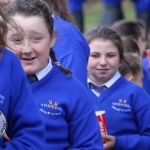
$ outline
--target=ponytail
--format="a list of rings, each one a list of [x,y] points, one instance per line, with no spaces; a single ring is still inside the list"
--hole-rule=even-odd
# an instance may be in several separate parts
[[[72,75],[72,72],[68,69],[64,68],[66,67],[61,66],[60,62],[57,61],[55,53],[51,47],[50,53],[50,57],[55,64],[60,68],[62,72],[65,72],[63,73],[70,75],[68,76]]]

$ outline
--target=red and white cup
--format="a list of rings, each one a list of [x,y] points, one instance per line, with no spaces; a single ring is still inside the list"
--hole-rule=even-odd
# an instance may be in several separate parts
[[[97,117],[100,129],[101,134],[103,135],[107,135],[106,121],[105,116],[105,111],[97,111],[95,112]],[[107,141],[105,140],[103,140],[103,144],[106,144]]]

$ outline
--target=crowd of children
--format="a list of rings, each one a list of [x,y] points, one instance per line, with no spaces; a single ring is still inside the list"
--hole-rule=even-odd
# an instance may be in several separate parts
[[[3,127],[1,130],[0,149],[13,150],[17,149],[26,150],[48,150],[52,149],[69,150],[81,149],[90,150],[150,150],[150,96],[150,79],[149,60],[146,54],[146,25],[140,20],[135,21],[123,20],[116,22],[110,27],[100,25],[88,31],[83,35],[75,26],[71,17],[67,10],[66,4],[64,0],[14,0],[10,1],[4,0],[0,12],[0,50],[1,54],[0,65],[1,70],[0,83],[0,126],[3,121]],[[107,127],[107,135],[101,135],[100,128],[94,111],[105,110],[105,115]],[[103,145],[102,140],[108,141]]]
[[[71,71],[63,67],[60,62],[57,61],[53,47],[55,43],[56,39],[56,32],[53,27],[53,22],[52,11],[48,4],[42,0],[17,0],[7,6],[8,16],[20,27],[19,31],[10,24],[7,25],[9,29],[6,36],[7,48],[17,55],[27,76],[28,82],[32,77],[33,81],[28,84],[36,101],[38,106],[38,109],[45,124],[45,138],[45,142],[43,145],[43,150],[56,149],[83,149],[81,148],[90,149],[96,149],[103,150],[102,141],[98,124],[95,114],[93,105],[84,86],[73,76]],[[6,136],[10,137],[10,141],[12,140],[8,132]],[[94,124],[94,128],[90,127]]]

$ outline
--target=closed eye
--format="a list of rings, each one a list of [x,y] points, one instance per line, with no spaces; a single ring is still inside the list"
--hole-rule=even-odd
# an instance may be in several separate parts
[[[91,52],[90,57],[98,58],[100,55],[99,53],[92,53]]]
[[[32,37],[34,38],[30,38],[29,40],[34,43],[36,43],[40,42],[42,38],[40,37]]]
[[[98,58],[100,56],[98,55],[90,55],[90,57]]]
[[[116,54],[107,54],[107,57],[111,58],[116,56]]]
[[[22,43],[22,39],[18,38],[14,38],[16,39],[12,39],[13,43],[16,44],[21,44]]]

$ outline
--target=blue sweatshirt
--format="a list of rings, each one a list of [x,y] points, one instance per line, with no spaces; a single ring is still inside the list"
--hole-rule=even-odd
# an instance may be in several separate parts
[[[147,93],[150,97],[150,69],[148,69],[148,64],[149,66],[147,57],[144,57],[142,60],[143,74],[142,83],[143,81],[143,88]]]
[[[143,89],[133,83],[128,81],[123,77],[121,76],[112,86],[102,93],[99,97],[95,96],[93,92],[89,88],[89,92],[93,100],[95,111],[104,110],[106,111],[106,120],[108,135],[113,135],[116,139],[115,144],[113,148],[113,150],[150,150],[150,99],[149,97]]]
[[[102,3],[105,5],[111,4],[112,5],[120,6],[122,2],[122,0],[102,0]]]
[[[43,150],[43,144],[45,140],[44,125],[40,113],[39,114],[37,105],[34,100],[26,80],[26,76],[24,73],[20,64],[20,62],[12,52],[5,50],[4,54],[1,60],[0,61],[0,109],[4,114],[6,117],[8,125],[7,134],[10,137],[11,141],[9,142],[5,142],[4,138],[0,138],[0,150]]]
[[[56,29],[57,35],[56,44],[55,42],[54,48],[53,48],[56,54],[57,59],[60,61],[63,66],[69,69],[73,72],[73,76],[76,77],[87,89],[87,64],[90,51],[89,47],[85,39],[82,34],[75,26],[68,22],[60,18],[61,17],[53,17],[54,21],[54,28]]]
[[[53,63],[53,68],[45,77],[38,81],[31,84],[30,83],[30,87],[37,102],[40,111],[42,116],[45,123],[46,137],[46,141],[45,145],[44,150],[66,150],[70,147],[71,150],[79,149],[83,149],[90,150],[90,149],[97,150],[103,150],[102,141],[95,113],[94,114],[94,109],[89,98],[87,93],[79,81],[72,77],[73,76],[69,77],[65,74]]]
[[[150,11],[150,0],[131,0],[134,2],[136,11],[140,11],[138,12],[143,11]]]
[[[68,0],[68,5],[70,13],[71,12],[79,12],[83,10],[83,3],[88,0]]]

